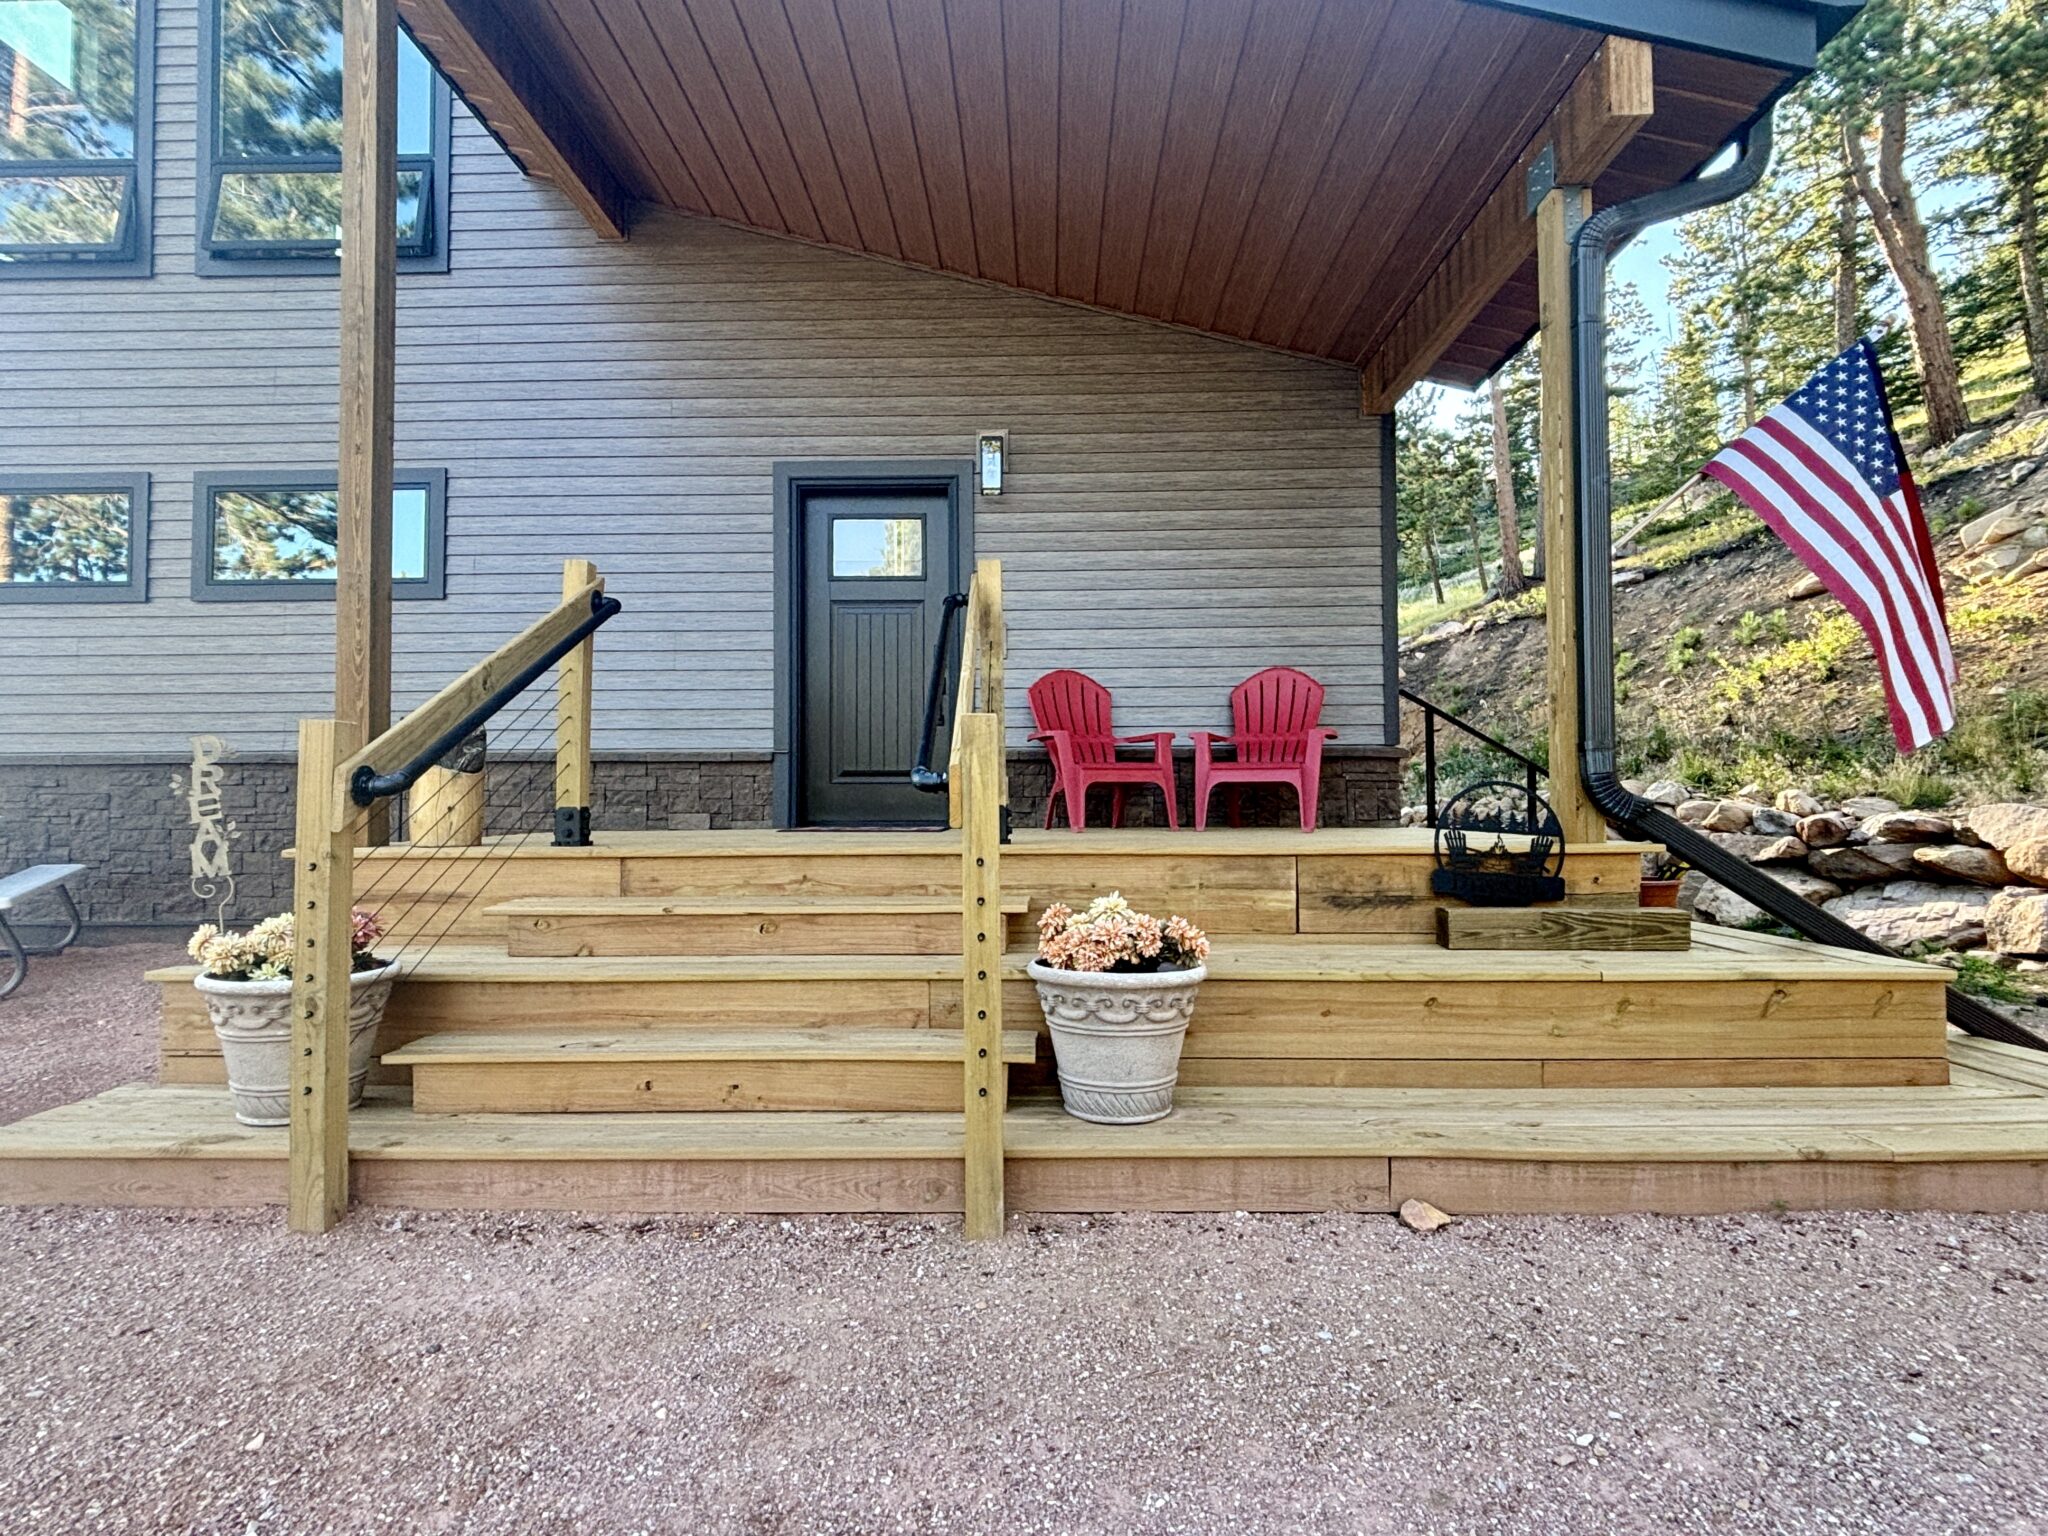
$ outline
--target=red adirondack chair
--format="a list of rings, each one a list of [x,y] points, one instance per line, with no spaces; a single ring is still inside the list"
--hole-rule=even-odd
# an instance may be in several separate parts
[[[1237,787],[1249,783],[1293,785],[1299,797],[1301,828],[1306,832],[1315,828],[1323,744],[1339,733],[1318,723],[1325,692],[1321,683],[1294,668],[1274,667],[1257,673],[1231,692],[1233,734],[1227,737],[1201,731],[1195,732],[1195,829],[1205,829],[1211,793],[1218,785],[1230,787],[1229,809],[1233,826],[1239,823]],[[1219,760],[1216,749],[1226,749],[1230,755]]]
[[[1037,731],[1030,739],[1045,743],[1052,759],[1053,781],[1047,804],[1045,826],[1052,827],[1054,800],[1064,800],[1071,829],[1078,832],[1086,825],[1085,797],[1090,785],[1105,784],[1115,787],[1111,826],[1120,826],[1126,789],[1132,784],[1157,786],[1164,797],[1170,827],[1178,828],[1172,752],[1173,732],[1158,732],[1129,736],[1115,736],[1112,723],[1112,695],[1106,687],[1080,671],[1064,669],[1047,673],[1031,685],[1028,696]],[[1118,758],[1119,746],[1151,745],[1150,759]]]

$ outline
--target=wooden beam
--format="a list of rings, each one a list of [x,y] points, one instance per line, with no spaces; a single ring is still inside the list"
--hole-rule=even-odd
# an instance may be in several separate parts
[[[1591,190],[1581,186],[1557,186],[1544,197],[1537,213],[1540,332],[1540,510],[1547,553],[1545,588],[1549,707],[1549,797],[1569,849],[1605,843],[1606,821],[1585,792],[1579,776],[1579,671],[1575,592],[1578,555],[1575,512],[1574,436],[1575,426],[1570,329],[1572,316],[1570,240],[1591,209]]]
[[[288,1137],[288,1227],[297,1232],[325,1232],[339,1221],[348,1203],[347,1123],[353,849],[350,834],[333,829],[339,793],[337,766],[352,737],[354,727],[329,720],[302,720],[298,739],[291,1062]]]
[[[339,322],[339,422],[335,618],[335,717],[355,724],[369,738],[388,728],[391,690],[391,578],[396,246],[397,35],[393,0],[342,0],[343,97]],[[381,808],[365,827],[366,843],[387,841],[388,811]]]
[[[626,239],[632,198],[607,162],[495,0],[397,0],[409,31],[468,105],[527,174],[549,181],[577,208],[600,240],[619,241]]]
[[[1385,334],[1362,369],[1362,407],[1366,414],[1384,414],[1424,376],[1535,249],[1535,231],[1528,212],[1528,173],[1546,147],[1556,148],[1558,184],[1591,184],[1654,113],[1651,47],[1635,39],[1609,37],[1583,68],[1545,124],[1414,299]]]
[[[557,813],[556,843],[577,842],[587,844],[594,775],[591,754],[592,716],[594,685],[594,634],[564,656],[558,666],[556,807]],[[565,604],[599,583],[597,567],[589,560],[573,559],[564,562],[563,597]],[[561,812],[568,811],[575,828],[564,828]]]
[[[961,765],[963,772],[962,915],[965,1161],[965,1228],[968,1238],[1000,1237],[1004,1229],[1004,1121],[1007,1073],[1003,1060],[1002,967],[1007,927],[1001,911],[1001,806],[1003,735],[1000,713],[975,713],[956,719],[955,729],[962,739]]]

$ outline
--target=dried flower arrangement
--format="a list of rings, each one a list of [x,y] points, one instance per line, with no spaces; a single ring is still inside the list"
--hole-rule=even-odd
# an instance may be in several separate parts
[[[1163,920],[1134,910],[1118,892],[1098,898],[1079,914],[1061,902],[1049,905],[1039,918],[1039,961],[1048,966],[1070,971],[1136,973],[1186,969],[1203,963],[1210,952],[1210,942],[1202,931],[1178,915]]]
[[[202,924],[188,941],[188,954],[200,963],[204,974],[217,980],[262,981],[291,978],[294,952],[294,917],[288,912],[264,919],[246,931],[224,931],[214,924]],[[372,953],[374,944],[387,932],[379,915],[359,908],[351,911],[352,972],[375,970],[386,964]]]

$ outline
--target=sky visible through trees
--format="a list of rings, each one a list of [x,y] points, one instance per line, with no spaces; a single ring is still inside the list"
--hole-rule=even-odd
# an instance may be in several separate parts
[[[1651,231],[1620,255],[1610,274],[1610,378],[1617,519],[1656,502],[1688,482],[1704,460],[1859,335],[1873,335],[1909,436],[1944,444],[2025,392],[2048,399],[2048,316],[2043,299],[2042,206],[2048,203],[2048,0],[1874,0],[1824,52],[1816,74],[1777,106],[1778,149],[1766,182],[1742,199]],[[1402,579],[1409,597],[1434,597],[1446,581],[1517,586],[1502,541],[1517,513],[1523,571],[1535,564],[1534,344],[1497,375],[1510,433],[1513,506],[1496,494],[1491,394],[1420,388],[1403,402],[1400,420]]]

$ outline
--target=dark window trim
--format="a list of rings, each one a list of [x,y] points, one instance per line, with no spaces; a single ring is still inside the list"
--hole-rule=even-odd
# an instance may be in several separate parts
[[[129,576],[125,582],[61,583],[0,583],[0,603],[75,603],[142,602],[147,600],[149,543],[149,474],[49,476],[23,475],[0,476],[0,496],[23,494],[125,493],[130,497]]]
[[[291,580],[217,581],[212,577],[213,499],[218,491],[293,491],[335,489],[338,480],[333,472],[252,470],[202,473],[194,477],[192,534],[191,595],[195,601],[332,601],[335,589],[333,581]],[[423,579],[400,579],[392,581],[393,600],[441,600],[446,596],[446,517],[447,473],[445,469],[399,468],[393,474],[394,488],[423,487],[428,493],[426,536],[426,573]]]
[[[215,244],[208,240],[219,195],[220,174],[239,170],[340,171],[340,156],[254,157],[227,160],[218,153],[218,39],[220,0],[199,0],[199,41],[197,147],[195,194],[195,272],[201,276],[245,276],[265,274],[336,275],[341,267],[336,253],[254,243]],[[435,242],[429,254],[399,254],[398,272],[449,272],[452,131],[452,91],[427,55],[434,89],[431,105],[432,143],[429,154],[398,156],[399,169],[425,169],[428,183],[422,223]]]
[[[0,262],[0,281],[29,281],[151,276],[153,268],[152,231],[154,154],[156,0],[136,0],[134,158],[87,161],[0,161],[0,174],[39,174],[46,170],[89,177],[97,166],[127,176],[131,206],[127,220],[127,239],[120,251],[104,253],[78,248],[50,248],[41,252],[18,250]]]

